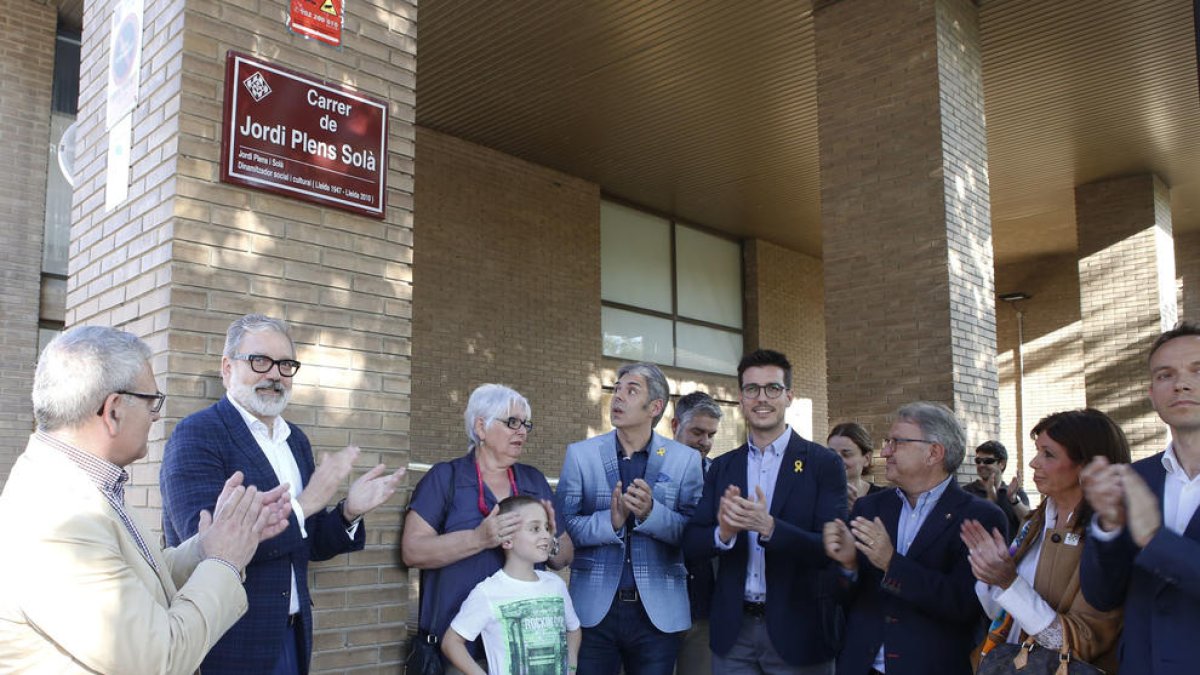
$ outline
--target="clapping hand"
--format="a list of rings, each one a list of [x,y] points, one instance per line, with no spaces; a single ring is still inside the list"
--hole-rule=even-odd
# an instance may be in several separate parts
[[[856,541],[855,545],[858,551],[863,552],[871,564],[885,572],[889,566],[895,550],[885,526],[877,516],[874,520],[868,520],[862,517],[857,517],[850,523],[850,529]]]
[[[348,521],[353,521],[378,507],[393,496],[400,480],[406,472],[406,467],[401,467],[388,475],[385,464],[380,463],[359,478],[350,486],[342,515]]]
[[[1015,563],[1009,553],[1007,545],[999,531],[994,527],[990,535],[977,520],[968,519],[963,521],[960,537],[969,550],[968,558],[974,576],[979,580],[990,585],[1007,589],[1017,578]]]
[[[822,537],[825,551],[828,557],[839,563],[845,569],[851,571],[857,570],[857,551],[853,534],[845,522],[839,519],[835,519],[825,523],[823,528]]]

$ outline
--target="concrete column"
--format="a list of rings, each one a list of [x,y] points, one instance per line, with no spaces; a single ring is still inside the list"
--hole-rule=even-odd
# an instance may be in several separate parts
[[[105,210],[105,96],[112,2],[88,1],[82,49],[77,199],[72,236],[66,324],[112,324],[140,335],[151,344],[159,387],[168,394],[162,420],[151,431],[150,457],[132,466],[133,482],[126,495],[147,524],[160,522],[158,476],[164,442],[179,419],[216,401],[223,393],[218,370],[224,330],[236,316],[257,310],[292,322],[302,367],[285,418],[304,427],[318,454],[352,443],[363,447],[362,466],[382,461],[393,467],[408,460],[414,118],[416,53],[416,2],[347,3],[343,47],[337,50],[287,31],[281,4],[206,0],[146,1],[139,103],[134,113],[129,197],[115,209]],[[390,103],[386,218],[382,221],[218,182],[226,51],[232,48],[323,79],[343,83]],[[311,567],[309,582],[315,605],[313,672],[343,672],[363,665],[394,672],[403,658],[408,576],[398,568],[399,522],[406,495],[367,517],[367,550]]]
[[[1077,223],[1081,313],[1083,326],[1087,405],[1102,410],[1114,418],[1126,432],[1137,458],[1161,451],[1167,440],[1167,431],[1151,407],[1147,393],[1149,378],[1146,359],[1154,339],[1178,320],[1174,249],[1168,187],[1155,175],[1145,174],[1090,183],[1076,188],[1075,205]]]
[[[5,92],[0,98],[0,147],[4,148],[9,165],[0,174],[0,292],[0,473],[1,487],[16,457],[23,451],[33,426],[30,395],[38,349],[38,326],[46,183],[49,154],[51,100],[57,15],[54,4],[26,3],[0,14],[0,32],[6,37],[0,49],[0,76]]]
[[[952,407],[966,426],[971,444],[995,437],[998,432],[994,279],[977,8],[972,0],[835,0],[815,3],[824,267],[830,423],[853,419],[865,422],[877,438],[886,432],[889,414],[899,405],[917,399],[937,400]]]
[[[1200,320],[1200,232],[1177,233],[1174,237],[1174,249],[1177,277],[1180,294],[1180,317],[1192,321]]]

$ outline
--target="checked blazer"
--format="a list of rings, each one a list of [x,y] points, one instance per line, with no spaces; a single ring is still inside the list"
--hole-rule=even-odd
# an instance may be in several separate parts
[[[330,509],[306,516],[307,540],[301,536],[294,512],[288,527],[281,535],[261,543],[246,570],[245,588],[250,610],[216,645],[202,664],[204,674],[270,672],[280,654],[284,640],[292,629],[287,626],[292,569],[295,573],[304,628],[304,641],[299,655],[302,671],[307,673],[312,641],[311,602],[306,578],[309,560],[322,561],[344,552],[363,549],[366,529],[361,523],[351,540],[339,513]],[[244,483],[266,491],[279,485],[276,474],[237,409],[224,397],[215,404],[180,421],[166,444],[160,478],[163,503],[163,532],[170,546],[196,534],[200,510],[212,511],[224,483],[238,469],[244,473]],[[289,423],[291,432],[287,441],[305,483],[315,470],[311,446],[301,429]]]
[[[644,479],[651,487],[655,503],[648,518],[634,528],[630,541],[634,577],[645,611],[656,628],[665,633],[689,629],[691,622],[687,590],[687,572],[680,547],[683,531],[699,499],[702,485],[701,457],[695,450],[655,433],[651,440]],[[616,449],[616,431],[569,445],[555,497],[555,510],[564,519],[576,550],[571,567],[570,594],[583,627],[594,627],[607,615],[620,582],[626,544],[611,525],[611,493],[620,477]]]

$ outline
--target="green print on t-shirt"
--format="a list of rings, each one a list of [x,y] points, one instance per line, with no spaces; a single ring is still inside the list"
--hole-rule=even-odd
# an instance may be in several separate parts
[[[567,672],[568,658],[565,623],[565,607],[563,599],[559,595],[512,601],[498,606],[498,619],[502,628],[507,652],[508,672],[512,675],[562,675]]]

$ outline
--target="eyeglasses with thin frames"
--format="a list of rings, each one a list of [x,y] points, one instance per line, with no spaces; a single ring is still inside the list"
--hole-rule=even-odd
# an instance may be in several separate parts
[[[883,440],[883,447],[894,446],[905,443],[920,443],[933,444],[937,442],[924,439],[907,438],[897,437],[888,437]]]
[[[741,391],[743,396],[750,399],[754,399],[759,397],[761,393],[764,393],[768,399],[775,399],[780,397],[788,389],[784,385],[776,383],[772,383],[765,385],[750,383],[742,386]]]
[[[277,367],[281,377],[293,377],[301,367],[301,363],[293,359],[283,359],[277,360],[263,354],[237,354],[231,359],[247,361],[252,371],[262,374],[270,371],[273,367]]]

